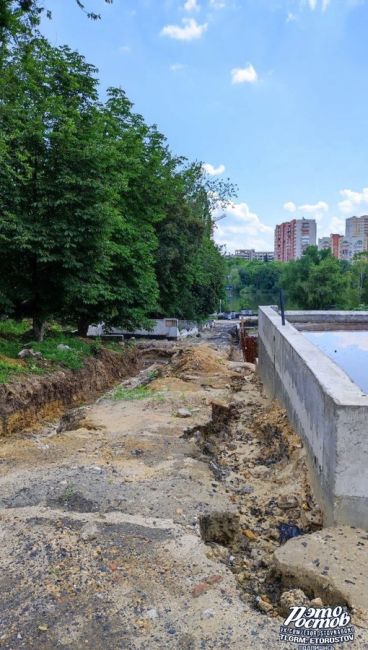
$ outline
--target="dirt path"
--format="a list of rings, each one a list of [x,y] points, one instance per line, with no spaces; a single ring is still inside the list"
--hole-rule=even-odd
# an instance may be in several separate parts
[[[267,424],[259,422],[260,437],[253,433],[254,420],[269,407],[252,375],[229,359],[224,347],[214,351],[203,345],[195,347],[195,354],[180,351],[169,365],[162,365],[161,376],[152,382],[147,396],[138,400],[114,400],[110,395],[87,408],[81,421],[58,433],[54,426],[2,440],[0,450],[0,648],[33,648],[161,650],[166,649],[207,650],[288,647],[277,642],[281,620],[272,599],[277,597],[277,582],[271,585],[268,564],[273,548],[279,544],[276,524],[286,519],[277,497],[288,499],[290,479],[306,500],[308,496],[302,470],[298,482],[288,476],[293,462],[300,469],[300,445],[290,432],[286,434],[288,463],[283,463],[285,446],[272,446],[273,462],[259,463],[260,454],[269,445]],[[227,513],[229,520],[239,524],[240,537],[236,535],[227,544],[205,544],[200,535],[201,516],[217,512]],[[227,416],[210,436],[208,426],[214,411]],[[367,647],[362,636],[354,648]],[[230,402],[235,403],[230,414],[225,405]],[[189,426],[192,435],[182,435]],[[258,610],[268,608],[268,617]],[[281,414],[273,414],[279,424]]]

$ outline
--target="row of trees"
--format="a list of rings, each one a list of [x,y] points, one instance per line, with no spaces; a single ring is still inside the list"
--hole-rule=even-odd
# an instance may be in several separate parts
[[[356,256],[351,264],[336,259],[328,249],[320,251],[314,246],[310,246],[301,259],[285,263],[275,262],[249,262],[236,258],[227,258],[227,281],[237,308],[256,307],[260,304],[278,304],[280,287],[284,289],[288,309],[355,309],[368,308],[368,253],[362,253]]]
[[[224,260],[212,240],[211,211],[231,199],[234,189],[229,182],[213,181],[204,176],[202,165],[172,155],[164,137],[155,126],[148,126],[121,89],[109,88],[105,102],[99,101],[97,71],[82,56],[66,47],[54,48],[41,35],[28,33],[11,44],[2,44],[0,66],[0,314],[33,317],[34,336],[42,338],[46,320],[53,318],[78,323],[79,334],[85,334],[88,324],[100,321],[133,327],[163,314],[187,318],[202,318],[215,309],[222,295],[224,282]]]

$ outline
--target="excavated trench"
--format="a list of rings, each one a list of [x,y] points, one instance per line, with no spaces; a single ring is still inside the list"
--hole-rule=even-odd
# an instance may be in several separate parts
[[[281,618],[292,604],[311,604],[314,594],[287,589],[274,569],[273,553],[290,537],[321,529],[321,512],[311,493],[302,442],[288,423],[285,412],[268,401],[255,374],[239,360],[238,349],[219,347],[215,340],[210,348],[199,344],[142,345],[138,354],[116,364],[115,358],[104,359],[104,378],[85,378],[86,393],[75,379],[59,400],[61,418],[51,431],[29,436],[4,437],[0,466],[4,469],[0,505],[6,533],[1,560],[4,620],[7,624],[5,649],[38,647],[42,623],[43,647],[56,647],[62,638],[65,647],[84,647],[139,648],[252,648],[255,629],[261,647],[275,647]],[[150,396],[139,402],[112,402],[108,395],[85,408],[67,408],[130,375],[125,385],[133,388],[149,382]],[[16,393],[6,412],[8,432],[37,420],[37,404],[31,412],[32,391],[21,399]],[[154,379],[148,366],[160,362]],[[91,373],[97,373],[98,358]]]

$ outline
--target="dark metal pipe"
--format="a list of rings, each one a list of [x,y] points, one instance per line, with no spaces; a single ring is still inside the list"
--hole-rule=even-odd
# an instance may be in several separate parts
[[[285,301],[284,290],[282,289],[280,289],[280,307],[282,323],[283,327],[285,324]]]

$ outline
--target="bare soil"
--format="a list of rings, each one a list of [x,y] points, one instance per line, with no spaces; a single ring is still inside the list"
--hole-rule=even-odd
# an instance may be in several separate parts
[[[295,524],[308,531],[319,527],[318,510],[309,489],[302,444],[288,424],[284,411],[269,403],[252,371],[241,363],[237,351],[231,348],[223,330],[210,339],[173,346],[174,354],[149,347],[147,366],[154,360],[160,364],[160,376],[151,382],[145,399],[116,401],[110,393],[64,420],[61,427],[54,421],[37,432],[30,427],[0,440],[0,647],[6,649],[31,648],[161,650],[165,648],[186,650],[289,648],[279,642],[281,584],[272,569],[272,552],[280,545],[280,524]],[[368,648],[367,631],[359,629],[354,649]],[[178,417],[181,408],[191,413],[190,417]]]

